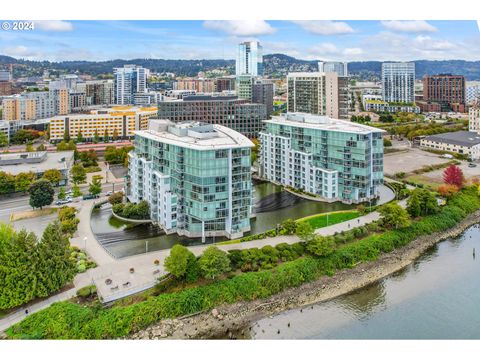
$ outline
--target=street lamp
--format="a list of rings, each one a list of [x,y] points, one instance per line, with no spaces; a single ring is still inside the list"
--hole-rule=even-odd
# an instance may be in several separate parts
[[[87,246],[87,238],[85,235],[84,240],[84,248],[86,252]]]
[[[145,253],[148,253],[148,240],[146,240],[145,243],[145,250],[146,248]]]

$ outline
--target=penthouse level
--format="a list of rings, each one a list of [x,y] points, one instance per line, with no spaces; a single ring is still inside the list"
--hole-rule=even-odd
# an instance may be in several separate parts
[[[327,117],[301,113],[288,113],[283,116],[277,116],[265,121],[265,130],[260,133],[261,146],[260,157],[260,173],[262,177],[272,182],[293,187],[300,190],[316,195],[328,201],[341,201],[347,203],[357,203],[367,201],[378,196],[379,187],[383,182],[383,149],[382,130],[359,124]]]

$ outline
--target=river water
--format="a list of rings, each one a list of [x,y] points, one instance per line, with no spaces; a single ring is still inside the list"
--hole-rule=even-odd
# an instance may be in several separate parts
[[[252,338],[257,339],[480,339],[480,227],[476,225],[471,227],[459,237],[441,242],[406,268],[384,279],[357,291],[326,302],[298,309],[287,311],[270,318],[263,319],[252,325]],[[477,259],[473,255],[473,248],[477,248]]]

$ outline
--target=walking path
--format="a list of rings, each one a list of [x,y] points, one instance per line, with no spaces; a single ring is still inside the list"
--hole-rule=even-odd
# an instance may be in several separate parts
[[[91,284],[96,284],[98,293],[106,300],[111,301],[153,287],[160,277],[167,274],[163,266],[165,259],[170,253],[169,249],[141,254],[119,259],[113,258],[97,241],[90,227],[90,213],[95,203],[103,199],[97,199],[82,202],[74,205],[79,209],[78,216],[80,220],[76,238],[72,238],[71,244],[86,250],[91,258],[97,263],[97,267],[89,270],[85,273],[77,275],[74,281],[74,288],[51,297],[28,307],[30,313],[46,308],[55,302],[69,299],[75,296],[78,289]],[[301,240],[295,235],[288,235],[232,244],[216,245],[224,251],[237,249],[260,248],[267,245],[275,246],[281,243],[291,244]],[[376,211],[355,219],[322,228],[315,230],[316,234],[325,236],[363,226],[379,219],[380,215]],[[13,324],[25,318],[25,307],[0,320],[0,331],[4,331]],[[196,256],[200,256],[209,245],[198,245],[189,248]],[[406,207],[406,199],[399,202],[402,207]],[[154,265],[155,260],[159,260],[160,265]],[[105,280],[110,280],[108,286]],[[133,268],[134,272],[129,271]]]

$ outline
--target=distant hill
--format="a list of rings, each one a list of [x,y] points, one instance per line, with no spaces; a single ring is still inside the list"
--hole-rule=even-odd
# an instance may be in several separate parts
[[[14,63],[22,66],[15,70],[17,76],[26,76],[33,73],[37,74],[46,69],[61,72],[73,73],[78,72],[93,75],[111,73],[114,67],[120,67],[126,64],[135,64],[143,66],[155,72],[171,72],[181,76],[195,76],[200,71],[206,71],[216,69],[225,69],[229,74],[234,74],[235,61],[222,59],[210,60],[175,60],[153,59],[136,59],[128,60],[120,59],[105,61],[69,61],[55,62],[26,60],[0,55],[0,65]],[[480,61],[448,60],[437,61],[425,60],[416,60],[416,77],[421,78],[427,74],[449,73],[463,75],[469,80],[480,80]],[[284,77],[288,72],[297,71],[314,71],[318,69],[317,60],[310,61],[298,59],[284,54],[270,54],[264,56],[265,75],[275,77]],[[350,74],[361,80],[374,80],[380,78],[381,68],[381,61],[366,61],[364,62],[351,62],[348,66]]]

